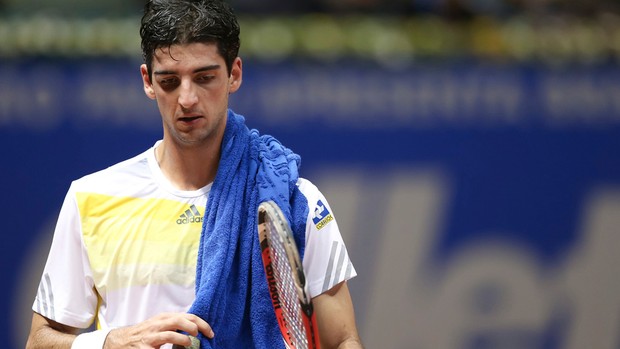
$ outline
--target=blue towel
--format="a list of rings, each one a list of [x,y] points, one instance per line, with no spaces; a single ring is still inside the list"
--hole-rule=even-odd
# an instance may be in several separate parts
[[[296,242],[302,256],[305,243],[305,228],[308,211],[307,201],[296,186],[300,157],[272,137],[247,128],[244,118],[229,110],[218,171],[209,195],[201,234],[196,273],[196,299],[189,311],[206,320],[214,328],[215,338],[209,339],[200,335],[201,348],[256,348],[275,349],[284,347],[272,306],[262,262],[257,227],[257,209],[260,202],[272,200],[277,203],[291,224]]]

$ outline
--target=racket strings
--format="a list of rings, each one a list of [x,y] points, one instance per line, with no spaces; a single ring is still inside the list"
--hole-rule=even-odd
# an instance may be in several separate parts
[[[279,281],[276,284],[284,317],[285,325],[289,332],[292,343],[295,348],[308,348],[308,342],[302,316],[302,312],[298,297],[293,271],[289,263],[283,241],[282,242],[276,232],[270,235],[270,244],[274,274],[274,278]],[[271,231],[275,232],[277,228],[275,227],[273,222],[269,222]]]

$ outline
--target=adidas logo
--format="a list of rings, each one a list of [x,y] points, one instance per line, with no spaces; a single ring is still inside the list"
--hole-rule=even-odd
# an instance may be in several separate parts
[[[180,215],[179,219],[177,219],[176,223],[179,224],[199,223],[203,223],[203,218],[200,214],[195,205],[191,205],[189,209],[187,209],[184,213]]]

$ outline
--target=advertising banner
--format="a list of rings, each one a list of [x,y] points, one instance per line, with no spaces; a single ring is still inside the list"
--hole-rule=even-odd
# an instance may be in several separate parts
[[[620,343],[620,191],[620,68],[616,65],[553,67],[537,65],[484,64],[472,61],[415,64],[407,67],[381,68],[368,62],[343,60],[329,64],[295,61],[273,64],[245,61],[242,90],[231,96],[231,108],[245,116],[249,125],[276,137],[302,156],[301,175],[317,184],[329,202],[359,276],[350,282],[359,331],[367,348],[474,349],[498,348],[541,349],[618,349]],[[0,133],[2,210],[0,272],[6,286],[0,289],[0,340],[9,348],[23,348],[29,330],[32,306],[58,212],[70,181],[140,153],[161,138],[161,120],[155,103],[144,96],[137,60],[94,58],[75,60],[48,59],[8,60],[0,62]]]

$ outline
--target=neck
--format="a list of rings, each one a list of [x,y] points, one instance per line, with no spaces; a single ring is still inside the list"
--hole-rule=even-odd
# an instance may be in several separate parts
[[[156,159],[165,177],[177,188],[181,190],[196,190],[201,188],[214,181],[217,171],[220,155],[220,144],[214,145],[186,146],[181,146],[172,142],[167,142],[165,138],[155,150]]]

